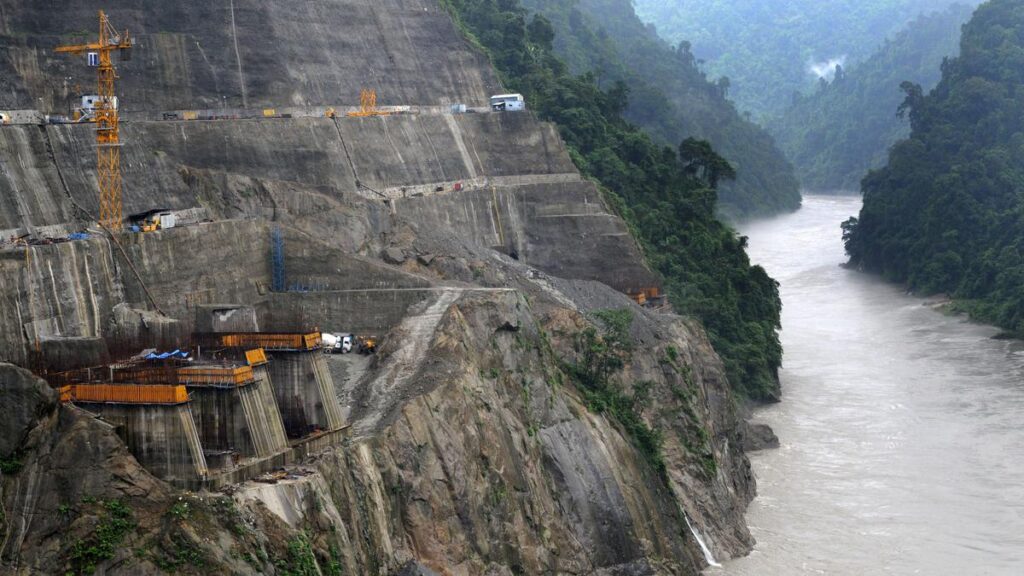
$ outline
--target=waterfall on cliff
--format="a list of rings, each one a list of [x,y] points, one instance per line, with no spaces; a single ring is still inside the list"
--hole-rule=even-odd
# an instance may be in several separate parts
[[[688,516],[684,512],[684,517],[690,530],[700,547],[706,561],[711,566],[718,567],[722,566],[715,559],[712,553],[699,532],[695,529]]]

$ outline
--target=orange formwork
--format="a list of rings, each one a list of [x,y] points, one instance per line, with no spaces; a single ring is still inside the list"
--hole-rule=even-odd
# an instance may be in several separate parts
[[[63,403],[107,403],[149,405],[173,405],[186,403],[190,401],[185,386],[114,384],[81,384],[60,387],[60,398]]]
[[[262,348],[258,348],[245,351],[245,355],[248,365],[253,367],[267,364],[268,362],[265,352]]]
[[[177,370],[177,383],[193,386],[241,386],[254,382],[254,374],[251,366],[235,366],[229,367],[202,366],[182,367]]]
[[[320,331],[311,333],[249,333],[215,334],[220,346],[236,348],[261,348],[272,351],[279,350],[314,350],[320,347],[322,342]]]
[[[661,297],[661,290],[656,287],[650,287],[628,292],[627,295],[639,305],[645,305],[648,301],[656,299]]]

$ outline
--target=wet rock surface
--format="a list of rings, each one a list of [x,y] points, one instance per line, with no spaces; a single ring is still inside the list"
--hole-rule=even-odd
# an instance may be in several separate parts
[[[743,449],[747,452],[754,452],[763,450],[776,449],[780,447],[780,440],[770,426],[752,422],[747,424],[745,431],[742,437],[743,445]]]

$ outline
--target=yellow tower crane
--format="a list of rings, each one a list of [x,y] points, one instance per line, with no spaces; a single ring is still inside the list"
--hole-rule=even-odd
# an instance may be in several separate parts
[[[377,107],[377,95],[376,90],[370,90],[362,89],[360,96],[360,110],[348,113],[348,117],[362,117],[389,116],[390,113],[382,110]]]
[[[97,68],[98,99],[95,104],[95,114],[99,192],[100,196],[100,223],[111,231],[121,230],[123,225],[122,184],[120,161],[119,117],[115,89],[116,72],[111,59],[112,52],[118,51],[125,60],[129,58],[134,42],[128,32],[118,33],[110,23],[102,9],[99,13],[99,37],[97,42],[88,44],[60,46],[55,52],[87,56],[89,65]]]

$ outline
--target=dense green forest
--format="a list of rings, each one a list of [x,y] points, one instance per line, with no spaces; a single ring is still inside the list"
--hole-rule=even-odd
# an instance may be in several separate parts
[[[962,25],[969,20],[974,8],[959,3],[942,12],[921,16],[864,62],[849,69],[838,69],[832,82],[823,81],[815,94],[795,98],[789,108],[769,125],[769,129],[795,166],[803,188],[814,191],[842,191],[859,190],[860,181],[869,170],[883,167],[892,144],[910,135],[909,122],[895,113],[904,96],[900,88],[902,81],[911,81],[930,91],[938,82],[941,74],[940,67],[944,58],[957,55]]]
[[[507,87],[523,93],[533,111],[543,119],[556,123],[580,171],[601,183],[608,200],[635,230],[651,265],[664,276],[668,293],[677,311],[701,318],[726,366],[732,385],[742,394],[759,400],[778,398],[778,372],[782,352],[778,337],[781,304],[777,285],[761,267],[751,266],[745,251],[745,240],[715,217],[716,182],[734,175],[731,167],[704,142],[691,139],[673,146],[656,145],[650,136],[621,117],[628,105],[629,89],[623,82],[601,91],[593,75],[575,76],[554,53],[555,30],[543,16],[532,16],[515,0],[443,0],[469,39],[488,52]]]
[[[673,42],[684,40],[691,42],[697,57],[707,61],[708,70],[715,75],[731,78],[733,97],[742,110],[750,110],[758,119],[767,119],[782,112],[794,93],[813,90],[818,77],[811,68],[819,66],[819,72],[831,71],[830,61],[853,65],[869,57],[887,38],[891,38],[918,15],[942,9],[958,0],[731,0],[727,2],[704,0],[635,0],[638,14],[646,22],[654,23],[662,36]],[[976,6],[979,0],[960,0]]]
[[[709,81],[686,43],[672,47],[638,19],[630,0],[524,0],[522,4],[533,12],[542,14],[554,25],[556,53],[566,62],[573,73],[592,72],[601,87],[612,87],[617,80],[626,82],[631,90],[625,117],[646,130],[659,143],[675,144],[688,137],[705,139],[737,168],[737,179],[723,183],[719,191],[719,212],[732,219],[796,210],[800,204],[799,184],[791,165],[766,131],[742,116],[728,99],[729,87],[725,83]]]
[[[894,146],[887,167],[872,173],[863,180],[864,204],[860,217],[844,224],[846,244],[852,264],[875,271],[925,293],[945,292],[957,298],[960,306],[980,319],[998,324],[1018,335],[1024,334],[1024,4],[1018,0],[993,0],[981,6],[963,31],[960,57],[944,64],[940,84],[928,96],[916,85],[906,84],[907,97],[900,109],[909,115],[912,131],[910,138]]]

